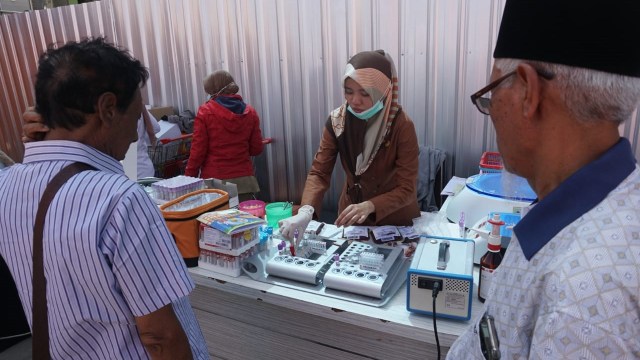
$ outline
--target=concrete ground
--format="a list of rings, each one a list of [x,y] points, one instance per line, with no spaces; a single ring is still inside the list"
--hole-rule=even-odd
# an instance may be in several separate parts
[[[0,353],[0,360],[30,360],[32,357],[32,344],[31,337],[28,338],[16,344],[1,352]]]

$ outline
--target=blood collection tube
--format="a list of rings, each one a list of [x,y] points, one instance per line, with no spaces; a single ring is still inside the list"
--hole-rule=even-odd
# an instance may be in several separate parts
[[[295,231],[294,232],[293,239],[294,240],[290,241],[290,250],[291,256],[295,256],[295,244],[298,244],[299,232],[297,228],[293,230]]]

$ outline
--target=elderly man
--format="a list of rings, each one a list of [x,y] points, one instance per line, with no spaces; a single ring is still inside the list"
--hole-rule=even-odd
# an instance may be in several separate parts
[[[68,43],[58,48],[51,48],[40,57],[36,83],[36,109],[48,129],[43,140],[26,144],[24,161],[0,173],[0,229],[0,254],[6,261],[15,280],[22,304],[33,332],[34,358],[83,359],[208,359],[205,342],[187,296],[194,286],[159,210],[140,186],[125,176],[121,162],[130,144],[137,139],[136,125],[143,108],[140,90],[148,78],[148,71],[125,51],[98,38]],[[56,180],[72,166],[85,170],[65,180]],[[62,184],[52,197],[46,196],[45,188],[57,182]],[[42,205],[48,197],[51,201],[48,210]],[[42,219],[40,230],[37,219]],[[45,216],[37,215],[43,209]]]
[[[620,137],[618,126],[631,116],[640,98],[640,51],[637,20],[640,16],[640,1],[614,1],[604,3],[597,1],[507,0],[494,54],[495,61],[490,84],[472,96],[472,101],[482,113],[490,115],[496,130],[498,146],[507,169],[527,179],[539,198],[525,212],[493,281],[483,313],[451,347],[448,359],[484,358],[495,358],[498,350],[504,359],[627,359],[640,357],[640,171],[628,140]],[[495,336],[492,343],[489,329],[494,321]]]

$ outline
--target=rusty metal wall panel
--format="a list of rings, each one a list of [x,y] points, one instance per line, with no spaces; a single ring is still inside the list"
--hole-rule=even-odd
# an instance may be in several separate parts
[[[350,56],[362,50],[384,49],[394,57],[400,80],[400,103],[415,123],[419,142],[445,149],[448,154],[446,175],[468,176],[476,173],[480,155],[483,151],[496,150],[495,133],[488,117],[478,113],[469,100],[469,95],[487,83],[492,63],[492,52],[505,0],[112,0],[35,12],[0,16],[0,85],[4,90],[0,96],[0,146],[18,160],[22,158],[20,116],[26,106],[33,103],[32,79],[38,54],[51,42],[62,42],[83,36],[104,34],[118,44],[127,48],[150,68],[151,77],[143,93],[144,100],[151,105],[174,106],[176,111],[195,110],[206,98],[201,81],[205,75],[218,69],[228,69],[234,76],[245,99],[256,108],[261,118],[264,136],[276,139],[255,162],[263,197],[270,201],[299,200],[328,112],[343,102],[341,80],[345,65]],[[636,156],[640,157],[640,120],[637,113],[619,129],[631,140]],[[334,209],[345,177],[339,164],[334,172],[331,189],[325,197],[325,206]]]
[[[0,90],[0,148],[15,160],[22,161],[24,150],[21,140],[22,128],[21,115],[27,107],[34,104],[34,85],[38,56],[51,44],[59,44],[74,40],[79,40],[87,36],[105,36],[114,39],[114,30],[108,2],[92,2],[81,5],[69,6],[0,16]]]

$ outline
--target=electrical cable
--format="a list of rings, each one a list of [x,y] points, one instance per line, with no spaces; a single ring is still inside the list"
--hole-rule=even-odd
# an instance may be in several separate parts
[[[433,305],[432,303],[433,322],[434,332],[436,341],[437,349],[437,356],[438,360],[440,360],[441,356],[441,352],[438,334],[436,322],[436,299],[438,294],[440,290],[440,283],[436,281],[433,285],[432,293]]]
[[[14,335],[12,335],[4,337],[0,337],[0,341],[2,340],[6,340],[14,338],[21,337],[28,335],[31,335],[31,332],[26,332],[26,333]]]

